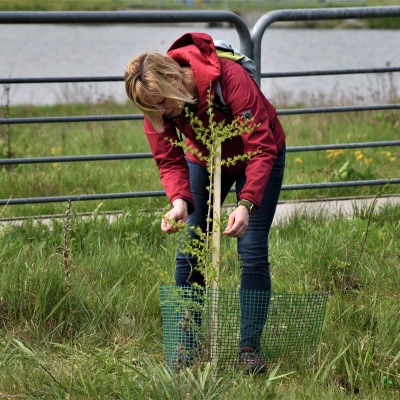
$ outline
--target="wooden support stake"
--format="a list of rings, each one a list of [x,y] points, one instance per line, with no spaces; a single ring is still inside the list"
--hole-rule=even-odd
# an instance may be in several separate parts
[[[217,366],[218,358],[218,343],[217,339],[218,319],[218,297],[219,275],[220,251],[220,221],[221,199],[221,145],[217,150],[217,155],[215,158],[213,182],[213,232],[212,243],[213,247],[212,256],[212,268],[214,276],[212,283],[211,324],[210,346],[212,363]]]

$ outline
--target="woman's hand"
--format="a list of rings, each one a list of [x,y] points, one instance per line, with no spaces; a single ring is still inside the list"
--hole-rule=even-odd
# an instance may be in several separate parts
[[[230,237],[235,237],[239,238],[243,236],[248,228],[249,216],[249,210],[244,206],[240,205],[232,211],[231,215],[230,213],[227,226],[223,233]]]
[[[161,230],[169,234],[177,232],[188,220],[188,215],[187,204],[185,200],[181,199],[177,199],[172,202],[173,208],[164,215],[161,224]]]

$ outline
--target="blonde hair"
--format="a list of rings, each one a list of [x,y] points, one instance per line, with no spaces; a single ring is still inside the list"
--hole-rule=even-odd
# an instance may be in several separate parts
[[[155,52],[146,52],[131,59],[126,66],[124,76],[126,93],[129,98],[150,120],[156,130],[160,132],[163,130],[163,121],[161,112],[153,100],[155,96],[160,96],[170,99],[175,99],[183,105],[186,103],[193,103],[197,100],[187,91],[185,84],[189,82],[184,70],[175,60],[168,56]]]

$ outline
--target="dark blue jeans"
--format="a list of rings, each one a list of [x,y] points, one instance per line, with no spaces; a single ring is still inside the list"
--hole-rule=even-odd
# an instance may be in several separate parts
[[[250,217],[247,231],[237,242],[237,248],[241,263],[242,272],[241,277],[240,299],[241,305],[241,339],[238,347],[248,346],[259,349],[261,334],[266,321],[269,302],[269,295],[271,291],[271,283],[269,267],[268,238],[278,201],[284,175],[286,148],[284,147],[278,154],[265,189],[260,208]],[[207,227],[207,219],[209,194],[207,188],[210,184],[208,171],[198,163],[188,162],[190,174],[191,189],[195,204],[195,212],[189,216],[188,226],[199,226],[204,232]],[[196,283],[204,287],[204,279],[202,275],[196,268],[197,258],[190,254],[178,251],[176,258],[176,286],[189,286]],[[223,175],[221,186],[221,201],[223,202],[234,184],[238,196],[246,181],[245,173],[237,175]],[[191,237],[195,237],[195,233],[190,228],[188,233]]]

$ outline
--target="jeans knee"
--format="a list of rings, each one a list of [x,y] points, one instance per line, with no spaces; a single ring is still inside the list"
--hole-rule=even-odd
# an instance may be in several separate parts
[[[252,275],[267,274],[269,275],[270,271],[269,266],[269,264],[263,264],[265,265],[248,266],[244,265],[240,268],[242,268],[242,274]]]

